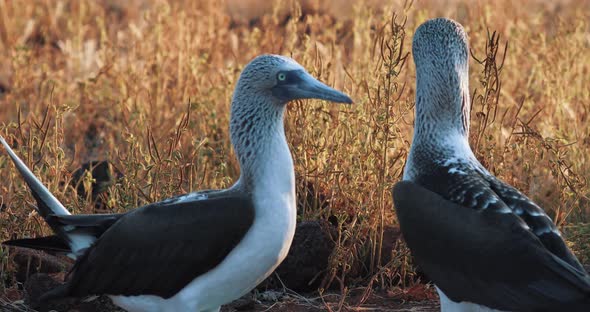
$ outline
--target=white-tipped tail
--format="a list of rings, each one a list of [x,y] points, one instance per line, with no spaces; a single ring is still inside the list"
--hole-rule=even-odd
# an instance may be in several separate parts
[[[1,135],[0,141],[5,148],[8,154],[21,174],[31,191],[33,196],[37,202],[36,210],[42,216],[58,237],[62,239],[71,250],[70,257],[75,258],[96,241],[96,237],[84,230],[79,230],[74,226],[61,224],[54,216],[61,217],[72,215],[49,191],[37,178],[18,156],[14,152]],[[59,241],[49,237],[47,238],[16,240],[5,242],[5,244],[38,249],[45,249],[62,248],[64,244],[59,244]]]

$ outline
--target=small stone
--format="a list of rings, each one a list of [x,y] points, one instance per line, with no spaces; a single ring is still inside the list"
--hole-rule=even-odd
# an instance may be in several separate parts
[[[25,294],[25,303],[30,306],[34,308],[41,308],[42,305],[39,299],[43,294],[61,285],[61,284],[53,278],[47,274],[43,273],[35,273],[28,278],[24,284]]]
[[[16,267],[16,280],[22,283],[26,281],[28,277],[36,273],[58,273],[67,270],[69,264],[63,259],[46,253],[41,251],[34,250],[23,248],[11,248],[11,257]]]
[[[334,230],[332,225],[326,222],[312,221],[301,222],[297,225],[292,245],[286,258],[272,275],[257,288],[260,289],[282,289],[284,284],[287,288],[299,292],[315,291],[319,286],[327,270],[329,258],[335,245],[328,231]]]

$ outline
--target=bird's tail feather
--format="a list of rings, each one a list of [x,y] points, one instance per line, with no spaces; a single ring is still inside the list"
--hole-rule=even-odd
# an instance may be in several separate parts
[[[0,142],[5,148],[10,157],[23,178],[29,187],[33,196],[37,203],[36,211],[44,218],[47,223],[57,235],[61,239],[70,247],[75,256],[92,244],[97,238],[87,234],[71,233],[64,225],[60,223],[57,217],[64,216],[70,216],[71,214],[59,201],[37,178],[18,156],[14,152],[1,135]],[[31,240],[25,242],[31,247],[37,249],[43,249],[40,245],[45,241],[42,239],[37,241]],[[44,249],[53,248],[52,243]],[[20,241],[22,244],[26,241]]]
[[[67,253],[71,251],[68,245],[64,240],[59,237],[54,235],[54,236],[41,237],[37,238],[32,238],[16,239],[3,242],[2,244],[9,246],[20,247],[47,251],[58,252],[62,252]]]
[[[49,215],[53,214],[56,215],[70,215],[70,213],[49,191],[35,176],[31,171],[24,163],[14,152],[2,136],[0,136],[0,141],[5,148],[8,154],[14,163],[16,167],[31,190],[32,193],[38,204],[37,209],[39,213],[43,218],[47,219]]]

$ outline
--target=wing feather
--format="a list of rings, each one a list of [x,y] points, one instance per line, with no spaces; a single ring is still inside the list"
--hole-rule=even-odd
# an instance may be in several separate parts
[[[139,208],[122,217],[106,231],[75,265],[70,274],[67,285],[69,295],[80,296],[95,294],[128,295],[152,294],[166,298],[171,297],[195,278],[211,269],[221,262],[230,251],[239,243],[253,223],[254,209],[249,199],[238,196],[227,196],[193,201],[183,201],[167,204],[154,204]]]
[[[496,178],[478,165],[467,163],[454,163],[450,166],[432,166],[423,172],[430,172],[419,176],[413,181],[425,188],[440,195],[446,199],[464,207],[476,210],[493,212],[506,215],[513,218],[516,223],[539,238],[541,242],[550,252],[582,271],[583,267],[567,247],[557,228],[549,216],[537,205],[518,190]]]
[[[577,259],[567,247],[557,228],[551,219],[544,211],[544,210],[515,188],[503,182],[492,176],[488,176],[487,179],[490,184],[490,187],[512,211],[527,223],[533,233],[538,237],[545,247],[555,255],[581,271],[585,271],[583,267]]]
[[[590,311],[590,277],[550,252],[534,234],[522,226],[518,218],[511,214],[504,214],[489,210],[466,209],[466,207],[456,204],[412,182],[405,181],[397,184],[394,189],[394,202],[403,235],[418,264],[444,293],[455,302],[467,301],[485,305],[492,308],[503,310],[528,311],[540,311],[562,309],[570,311]]]

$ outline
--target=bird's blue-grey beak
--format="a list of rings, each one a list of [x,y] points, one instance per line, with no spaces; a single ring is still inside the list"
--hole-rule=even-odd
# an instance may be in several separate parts
[[[284,81],[279,81],[275,87],[273,87],[272,92],[274,96],[284,101],[288,101],[300,99],[320,99],[334,102],[351,104],[353,102],[351,98],[345,94],[326,85],[315,78],[303,70],[292,71],[286,72]]]

